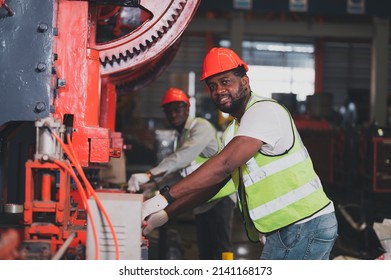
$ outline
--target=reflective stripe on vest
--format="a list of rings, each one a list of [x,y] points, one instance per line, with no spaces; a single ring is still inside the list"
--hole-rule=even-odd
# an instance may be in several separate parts
[[[181,176],[184,177],[188,176],[190,174],[200,167],[207,159],[202,160],[204,161],[197,162],[197,160],[194,160],[194,161],[190,163],[190,165],[184,168],[180,171]],[[199,157],[200,159],[202,158],[200,157]]]
[[[273,162],[271,162],[261,167],[256,166],[256,168],[251,168],[256,162],[254,158],[250,160],[251,162],[246,164],[248,168],[251,164],[251,167],[247,169],[249,169],[250,173],[243,176],[243,182],[246,187],[258,182],[264,179],[268,176],[272,175],[280,171],[290,167],[303,161],[309,158],[309,155],[306,149],[303,147],[302,149],[294,153]]]
[[[292,204],[293,202],[304,198],[322,187],[318,177],[309,182],[298,188],[267,203],[261,205],[251,210],[249,210],[252,220],[257,220],[280,210]]]

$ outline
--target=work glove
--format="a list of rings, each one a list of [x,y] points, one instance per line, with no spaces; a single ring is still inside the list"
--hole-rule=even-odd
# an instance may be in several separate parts
[[[149,181],[150,179],[150,178],[147,173],[136,173],[132,175],[128,181],[128,191],[132,192],[136,192],[140,190],[140,185],[141,185]]]
[[[146,219],[145,218],[154,213],[156,213],[164,209],[168,204],[168,203],[165,197],[160,194],[157,195],[143,202],[142,207],[142,221]]]
[[[163,210],[159,211],[159,212],[151,214],[149,218],[146,223],[147,223],[144,229],[143,230],[143,234],[146,235],[150,233],[153,230],[165,224],[169,219],[167,214],[166,211]]]

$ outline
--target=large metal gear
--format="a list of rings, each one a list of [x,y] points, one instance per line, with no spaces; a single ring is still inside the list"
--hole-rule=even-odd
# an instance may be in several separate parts
[[[195,13],[199,4],[200,0],[185,0],[157,1],[152,0],[148,1],[141,1],[138,8],[145,14],[149,14],[148,18],[132,31],[117,38],[114,38],[104,42],[99,42],[92,35],[90,43],[91,48],[98,50],[101,64],[101,75],[110,77],[115,84],[120,85],[136,82],[140,84],[134,88],[138,88],[148,80],[152,80],[156,75],[162,71],[172,59],[178,47],[180,37]],[[99,24],[99,18],[102,22],[102,13],[99,14],[99,7],[96,7],[96,11],[92,13],[92,22]],[[121,21],[121,14],[117,7],[112,9],[117,22]],[[95,30],[95,34],[99,26],[95,26]],[[106,10],[105,15],[111,14]],[[145,68],[151,68],[148,72]]]
[[[159,76],[164,72],[174,58],[179,48],[181,42],[181,38],[180,38],[163,53],[156,58],[136,68],[110,75],[110,81],[116,85],[117,89],[127,89],[125,92],[133,92],[138,90],[146,86],[155,80]],[[120,91],[124,93],[124,90]]]

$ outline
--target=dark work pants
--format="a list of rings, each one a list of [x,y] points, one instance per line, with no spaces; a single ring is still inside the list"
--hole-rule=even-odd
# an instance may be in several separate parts
[[[223,198],[210,210],[204,213],[195,215],[199,255],[199,259],[204,260],[222,260],[222,252],[232,252],[232,243],[231,239],[232,231],[232,224],[235,204],[228,196]]]

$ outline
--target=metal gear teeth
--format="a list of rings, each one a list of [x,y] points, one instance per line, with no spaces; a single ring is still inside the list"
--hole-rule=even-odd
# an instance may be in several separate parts
[[[116,62],[119,66],[123,60],[125,63],[127,60],[139,55],[140,53],[144,52],[148,49],[166,34],[176,22],[183,10],[186,4],[185,2],[179,2],[178,7],[173,9],[176,13],[171,14],[172,20],[166,19],[166,26],[163,22],[157,29],[155,34],[158,36],[152,35],[150,39],[145,40],[144,44],[139,44],[139,48],[133,47],[132,51],[131,53],[128,49],[124,55],[121,51],[118,56],[112,54],[112,59],[105,57],[104,61],[101,61],[102,66],[104,67],[108,64],[112,67]]]
[[[136,77],[138,78],[133,79],[130,81],[125,80],[125,81],[122,79],[116,80],[115,84],[117,88],[120,88],[131,87],[135,85],[142,84],[146,83],[150,78],[154,76],[156,71],[159,71],[160,68],[167,64],[167,61],[170,60],[171,55],[173,50],[172,50],[167,53],[164,53],[159,61],[151,67],[149,65],[148,70],[148,71],[141,76]],[[175,42],[176,45],[180,44],[180,42]]]

